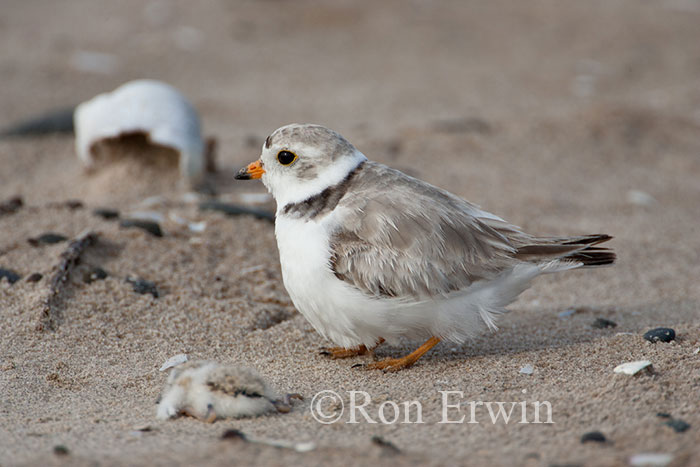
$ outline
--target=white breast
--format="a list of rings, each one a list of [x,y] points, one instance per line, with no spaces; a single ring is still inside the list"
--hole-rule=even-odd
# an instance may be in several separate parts
[[[366,297],[336,277],[330,268],[329,229],[333,215],[326,216],[320,222],[291,218],[278,212],[275,227],[284,284],[295,306],[309,321],[320,334],[342,347],[350,347],[362,344],[372,345],[380,338],[382,329],[386,329],[384,314],[376,310],[377,301]]]

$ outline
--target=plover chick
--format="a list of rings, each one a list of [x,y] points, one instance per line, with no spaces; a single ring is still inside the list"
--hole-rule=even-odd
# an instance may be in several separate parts
[[[237,365],[224,365],[211,361],[191,361],[173,368],[168,378],[157,408],[157,418],[164,420],[181,415],[188,415],[210,423],[218,419],[252,417],[275,411],[286,413],[291,410],[290,399],[302,399],[298,394],[290,394],[280,398],[277,394],[255,370]]]
[[[305,316],[320,334],[340,346],[325,353],[338,358],[362,354],[385,340],[391,343],[402,337],[428,339],[422,346],[406,357],[371,363],[366,367],[394,371],[409,367],[442,339],[461,343],[484,327],[495,328],[494,318],[541,274],[612,264],[616,257],[611,250],[597,246],[613,237],[603,234],[563,237],[543,237],[531,235],[453,194],[370,160],[337,132],[315,124],[292,124],[275,130],[264,142],[260,159],[239,171],[237,179],[261,179],[277,202],[275,229],[284,284],[296,308]]]

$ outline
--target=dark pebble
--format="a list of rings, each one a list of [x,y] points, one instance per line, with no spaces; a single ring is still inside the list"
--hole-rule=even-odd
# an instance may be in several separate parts
[[[69,450],[66,446],[62,445],[57,445],[53,447],[53,450],[54,454],[62,456],[64,455],[68,455],[69,454]]]
[[[10,214],[14,213],[20,209],[23,205],[23,201],[21,197],[17,196],[11,198],[0,203],[0,215],[6,214]]]
[[[199,206],[199,210],[212,210],[222,212],[228,216],[249,215],[253,216],[257,218],[274,222],[275,218],[274,213],[267,211],[234,204],[226,203],[218,201],[204,201]]]
[[[139,278],[134,279],[132,278],[127,278],[126,281],[132,285],[134,292],[141,294],[151,294],[155,298],[159,298],[159,293],[156,284],[152,282]]]
[[[83,282],[88,283],[88,284],[98,280],[102,280],[108,277],[108,273],[103,269],[99,267],[93,267],[83,273]]]
[[[656,414],[657,417],[664,418],[671,418],[671,415],[668,413],[664,413],[660,412]]]
[[[398,454],[402,451],[392,443],[379,436],[373,436],[371,439],[372,443],[380,447],[387,452],[393,454]]]
[[[104,219],[114,219],[119,218],[120,214],[118,210],[111,209],[107,208],[98,208],[93,211],[93,214]]]
[[[0,279],[1,281],[4,277],[11,284],[13,284],[18,281],[21,277],[21,276],[14,271],[8,269],[0,268]]]
[[[234,440],[236,439],[240,440],[247,441],[247,439],[244,433],[237,429],[229,429],[224,432],[221,437],[222,440]]]
[[[669,342],[675,339],[676,335],[674,330],[670,328],[656,328],[646,332],[643,336],[646,340],[650,342],[655,343],[659,341],[664,342]]]
[[[125,219],[120,222],[120,227],[127,228],[139,228],[144,230],[157,237],[163,237],[163,234],[159,224],[153,221],[137,219]]]
[[[617,323],[614,322],[610,320],[603,318],[596,318],[596,320],[590,325],[594,328],[598,329],[613,328],[617,326]]]
[[[78,200],[68,200],[64,203],[66,207],[72,210],[82,209],[84,207],[84,203],[82,201]]]
[[[28,239],[28,243],[34,246],[38,246],[44,244],[54,244],[66,241],[68,237],[56,233],[51,232],[40,235],[39,237],[33,238]]]
[[[608,440],[606,438],[601,432],[597,431],[592,431],[594,432],[589,432],[582,435],[581,439],[581,443],[592,442],[604,443]]]
[[[664,424],[670,427],[676,432],[678,433],[682,433],[686,431],[690,428],[690,424],[682,420],[678,419],[671,419],[671,420],[664,422]]]
[[[26,281],[29,282],[36,282],[40,281],[43,277],[44,276],[40,273],[32,273],[31,275],[27,277]]]

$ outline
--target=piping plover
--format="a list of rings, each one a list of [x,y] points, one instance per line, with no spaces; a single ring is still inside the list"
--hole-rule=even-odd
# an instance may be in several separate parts
[[[321,335],[339,345],[325,352],[336,359],[366,353],[385,340],[391,342],[400,337],[429,338],[422,346],[406,357],[373,362],[367,367],[393,371],[409,367],[442,339],[460,343],[484,327],[495,329],[494,318],[541,274],[614,263],[614,252],[596,245],[613,238],[603,234],[568,237],[536,237],[446,191],[368,159],[341,135],[321,125],[293,124],[278,129],[265,140],[260,159],[237,172],[236,179],[261,179],[277,202],[275,229],[284,284],[295,306]]]
[[[211,361],[193,361],[176,366],[171,372],[157,407],[157,418],[164,420],[183,414],[211,423],[218,419],[231,418],[252,417],[276,410],[285,413],[291,410],[290,399],[301,398],[298,394],[289,394],[281,398],[276,393],[254,369],[233,365],[224,365]]]

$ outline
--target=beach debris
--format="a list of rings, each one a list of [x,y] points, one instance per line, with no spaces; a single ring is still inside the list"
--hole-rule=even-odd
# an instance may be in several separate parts
[[[300,453],[308,452],[316,449],[316,444],[313,442],[297,442],[282,440],[275,440],[259,438],[252,438],[246,435],[238,429],[229,429],[224,432],[221,437],[222,440],[237,440],[245,442],[260,444],[276,448],[291,449]]]
[[[40,281],[43,277],[44,276],[40,273],[33,273],[27,277],[26,281],[32,283],[34,283]]]
[[[47,292],[42,301],[40,308],[39,321],[36,327],[37,331],[51,330],[55,330],[57,326],[60,317],[56,309],[55,304],[60,295],[63,286],[66,282],[72,270],[77,263],[83,252],[90,246],[96,243],[98,238],[98,234],[91,231],[86,231],[71,241],[65,250],[61,253],[59,263],[55,266],[49,281],[49,287]]]
[[[29,244],[35,247],[39,246],[43,244],[55,244],[63,242],[69,239],[64,235],[51,232],[48,232],[34,238],[30,238],[27,240]]]
[[[607,442],[607,438],[599,431],[591,431],[593,432],[588,432],[582,435],[581,439],[581,443],[585,444],[587,442],[592,442],[603,443]]]
[[[672,454],[662,453],[643,453],[634,455],[629,458],[629,465],[635,467],[662,467],[666,466],[672,462],[673,458]]]
[[[81,200],[71,199],[70,200],[66,200],[63,204],[63,205],[71,210],[75,210],[84,208],[84,204]]]
[[[614,328],[618,324],[610,320],[603,318],[596,318],[594,322],[590,325],[594,328],[597,329]]]
[[[0,280],[1,282],[3,278],[7,280],[10,284],[13,284],[22,278],[20,275],[14,271],[10,269],[0,268]]]
[[[163,364],[159,369],[160,373],[166,370],[184,363],[188,361],[188,356],[185,354],[178,354],[171,357],[163,363]]]
[[[137,135],[144,137],[146,145],[174,150],[179,156],[179,168],[181,176],[193,186],[202,182],[206,165],[199,117],[195,109],[180,92],[173,87],[163,82],[152,80],[137,80],[126,83],[112,92],[99,95],[79,105],[75,112],[76,149],[80,160],[87,169],[94,169],[100,154],[101,142],[115,141]]]
[[[396,445],[380,436],[376,435],[371,437],[371,441],[373,444],[378,446],[387,454],[393,455],[400,454],[401,451]]]
[[[520,369],[519,371],[521,374],[530,375],[534,373],[534,369],[533,365],[529,364],[527,364],[521,368]]]
[[[107,208],[98,208],[93,210],[93,214],[106,220],[115,219],[119,218],[120,214],[118,210]]]
[[[569,308],[565,310],[558,313],[558,317],[562,319],[568,318],[572,316],[577,313],[578,310],[575,308]]]
[[[199,222],[191,222],[187,224],[189,230],[194,233],[203,233],[206,229],[207,224],[206,221],[201,221]]]
[[[137,278],[127,277],[126,282],[132,285],[133,291],[139,294],[151,294],[155,298],[159,298],[159,292],[155,283],[149,281],[141,278]]]
[[[637,190],[629,190],[627,193],[627,201],[632,204],[646,207],[651,206],[657,203],[657,201],[654,197],[647,193],[643,191]]]
[[[614,373],[630,375],[635,375],[644,370],[649,373],[651,373],[653,368],[651,362],[647,360],[640,361],[636,361],[625,363],[619,365],[613,369]]]
[[[210,424],[218,419],[252,417],[275,411],[285,413],[291,411],[291,399],[300,399],[299,394],[289,394],[281,398],[258,373],[253,369],[237,365],[225,365],[212,361],[190,361],[172,368],[157,408],[157,418],[163,420],[183,415],[188,415]]]
[[[12,214],[18,211],[24,204],[22,198],[18,196],[15,196],[1,202],[0,203],[0,216],[5,215]]]
[[[643,335],[644,339],[650,342],[655,343],[660,341],[663,342],[669,342],[675,339],[676,335],[674,329],[669,328],[660,327],[648,331]]]
[[[221,212],[229,216],[248,215],[254,216],[256,218],[270,221],[274,223],[275,217],[274,213],[267,211],[250,207],[228,203],[217,201],[207,201],[200,203],[199,210],[212,210]]]
[[[46,112],[42,115],[30,118],[11,125],[0,130],[0,138],[9,138],[44,135],[56,133],[73,133],[73,118],[74,108],[70,107]]]
[[[678,433],[682,433],[686,431],[690,428],[690,424],[689,424],[683,420],[671,418],[671,419],[664,422],[664,425],[671,427],[674,431]]]
[[[70,452],[68,448],[64,445],[57,445],[53,447],[53,452],[55,455],[62,456],[68,455]]]
[[[138,228],[144,230],[154,236],[159,237],[163,237],[163,233],[159,224],[159,223],[150,220],[140,219],[124,219],[120,221],[120,227],[125,228]]]
[[[108,277],[108,273],[103,269],[96,266],[91,267],[83,273],[83,282],[89,284],[98,280],[102,280]]]
[[[694,355],[700,354],[700,347],[696,348],[693,352]]]

